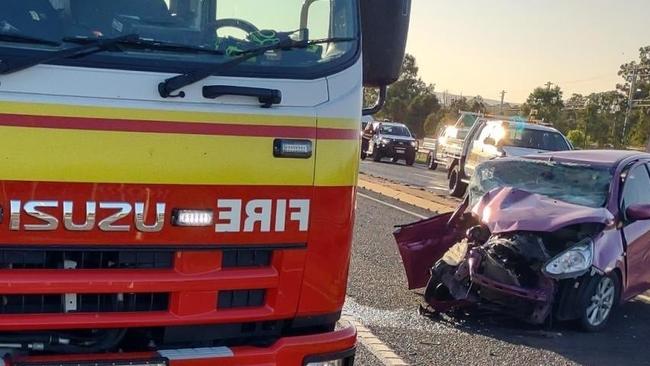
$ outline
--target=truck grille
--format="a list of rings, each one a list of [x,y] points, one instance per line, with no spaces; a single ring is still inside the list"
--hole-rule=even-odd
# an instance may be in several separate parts
[[[28,249],[16,250],[0,250],[0,269],[122,269],[159,269],[172,268],[174,251],[125,250],[87,250]]]
[[[73,325],[75,329],[138,328],[165,326],[179,326],[200,321],[206,324],[243,322],[252,317],[257,319],[290,317],[295,314],[299,293],[294,290],[301,282],[303,268],[307,252],[305,244],[251,245],[233,245],[215,247],[158,247],[154,248],[69,246],[63,247],[41,246],[0,246],[0,331],[69,329]],[[127,313],[138,312],[135,318]]]
[[[273,251],[268,249],[233,249],[231,250],[224,250],[223,253],[222,267],[225,268],[250,267],[260,267],[269,266],[270,264]]]
[[[231,309],[235,308],[258,307],[264,305],[266,290],[261,289],[254,290],[246,290],[224,291],[219,292],[217,307],[219,309]]]
[[[169,303],[169,293],[139,293],[137,294],[79,294],[65,295],[57,294],[37,295],[33,294],[27,295],[10,295],[0,296],[0,314],[78,313],[96,313],[164,311],[168,309]],[[74,310],[70,310],[71,306],[65,302],[74,301]]]

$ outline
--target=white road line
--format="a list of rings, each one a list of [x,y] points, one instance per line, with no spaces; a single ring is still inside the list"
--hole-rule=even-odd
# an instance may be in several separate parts
[[[385,366],[409,366],[406,362],[397,355],[394,351],[378,338],[366,327],[360,322],[354,318],[349,316],[344,316],[342,319],[352,324],[357,330],[357,335],[358,341],[362,344]]]
[[[370,196],[366,195],[362,193],[357,193],[357,195],[364,198],[386,206],[400,211],[421,219],[427,219],[428,217],[402,208],[392,204],[383,201]]]

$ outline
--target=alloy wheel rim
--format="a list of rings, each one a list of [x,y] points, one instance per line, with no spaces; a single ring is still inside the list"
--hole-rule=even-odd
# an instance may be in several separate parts
[[[607,319],[614,305],[615,293],[615,287],[613,282],[609,277],[604,277],[598,284],[589,304],[586,310],[587,320],[591,326],[598,326],[604,323]]]

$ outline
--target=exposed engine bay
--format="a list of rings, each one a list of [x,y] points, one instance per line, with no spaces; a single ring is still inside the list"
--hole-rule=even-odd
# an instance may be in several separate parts
[[[565,279],[551,278],[545,274],[545,268],[552,259],[568,249],[585,240],[602,230],[603,225],[589,223],[572,225],[553,232],[518,231],[492,234],[486,225],[481,225],[473,216],[465,215],[459,229],[468,228],[465,233],[431,268],[431,276],[425,290],[425,300],[432,309],[439,312],[445,312],[451,309],[473,304],[505,311],[529,323],[541,324],[549,317],[563,288],[574,286],[574,282],[584,273]],[[563,285],[563,282],[571,282],[570,286]]]

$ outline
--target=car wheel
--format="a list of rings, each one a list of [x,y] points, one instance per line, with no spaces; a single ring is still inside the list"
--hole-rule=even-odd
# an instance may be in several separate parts
[[[407,155],[405,159],[407,167],[408,166],[413,166],[415,162],[415,152],[407,154]]]
[[[427,166],[429,170],[435,170],[438,168],[438,164],[435,160],[435,154],[433,153],[429,153],[427,159]]]
[[[581,314],[580,324],[582,329],[589,332],[596,332],[602,330],[606,325],[619,300],[621,287],[619,278],[614,272],[607,275],[595,275],[588,279],[587,289],[580,300],[581,309]]]
[[[374,162],[378,162],[381,161],[382,157],[380,150],[376,148],[373,148],[372,157],[372,158]]]
[[[449,194],[454,197],[461,198],[464,196],[467,186],[462,180],[461,174],[460,172],[460,168],[458,164],[456,164],[453,169],[450,173],[449,178]]]

